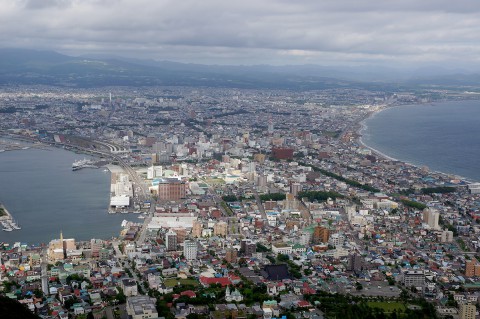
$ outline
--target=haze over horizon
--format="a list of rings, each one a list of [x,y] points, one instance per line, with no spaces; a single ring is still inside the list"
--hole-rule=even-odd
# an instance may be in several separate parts
[[[389,2],[376,0],[302,1],[269,0],[258,2],[246,0],[239,3],[211,0],[199,2],[187,0],[182,2],[141,0],[135,2],[122,0],[0,0],[0,21],[0,47],[9,47],[55,51],[70,55],[114,55],[141,59],[168,60],[188,63],[246,65],[265,64],[280,65],[313,64],[330,66],[351,65],[393,66],[403,68],[415,68],[438,66],[449,69],[480,70],[480,2],[469,0],[456,3],[444,0],[404,1]]]

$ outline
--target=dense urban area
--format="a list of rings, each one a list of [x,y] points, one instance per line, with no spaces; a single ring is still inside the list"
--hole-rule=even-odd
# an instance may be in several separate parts
[[[480,184],[387,158],[364,146],[361,141],[362,121],[376,112],[393,106],[479,98],[474,93],[431,89],[391,92],[346,88],[305,91],[172,87],[77,89],[35,86],[4,87],[0,93],[0,151],[22,152],[22,148],[58,147],[91,155],[96,159],[74,163],[73,169],[107,168],[111,173],[111,198],[105,213],[138,216],[138,222],[124,222],[119,237],[80,241],[60,232],[50,242],[40,246],[29,243],[1,243],[0,276],[1,295],[22,303],[29,314],[45,318],[134,318],[266,318],[475,318],[480,295],[480,263],[476,258],[480,245]],[[15,231],[15,213],[2,205],[0,213],[3,230]]]

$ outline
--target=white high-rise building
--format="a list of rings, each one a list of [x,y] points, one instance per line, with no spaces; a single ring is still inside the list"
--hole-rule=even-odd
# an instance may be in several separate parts
[[[273,134],[274,132],[274,125],[272,119],[270,118],[268,122],[268,126],[267,128],[268,134]]]
[[[183,253],[186,259],[189,260],[193,260],[197,258],[198,249],[198,245],[196,241],[188,240],[187,239],[184,243],[184,248]]]
[[[440,213],[435,210],[430,209],[426,208],[423,212],[423,217],[425,224],[427,224],[428,225],[430,229],[439,229],[439,219]]]
[[[330,236],[328,243],[335,247],[342,247],[345,242],[345,237],[343,234],[335,233]]]
[[[147,169],[147,179],[153,179],[157,177],[162,177],[163,173],[163,169],[162,166],[152,166]]]
[[[441,235],[441,242],[444,243],[453,242],[453,232],[448,230],[444,230]]]

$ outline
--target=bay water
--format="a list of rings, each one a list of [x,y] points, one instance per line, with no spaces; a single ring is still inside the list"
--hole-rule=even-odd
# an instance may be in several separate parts
[[[64,238],[74,238],[78,240],[88,240],[92,238],[106,239],[119,235],[122,220],[127,216],[123,214],[108,214],[108,210],[110,190],[110,173],[102,168],[98,169],[91,169],[87,168],[72,172],[72,163],[77,160],[90,157],[61,149],[51,147],[46,150],[32,148],[25,150],[7,151],[0,153],[0,202],[5,205],[21,229],[10,232],[0,230],[0,241],[9,243],[22,242],[30,244],[46,243],[59,237],[62,230]]]
[[[390,157],[419,166],[427,166],[429,169],[463,177],[471,181],[480,181],[480,101],[469,100],[467,101],[451,101],[429,104],[400,106],[389,108],[375,114],[364,122],[365,127],[362,131],[362,140],[364,144]]]

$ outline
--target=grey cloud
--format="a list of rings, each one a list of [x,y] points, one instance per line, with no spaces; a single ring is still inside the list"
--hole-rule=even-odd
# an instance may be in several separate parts
[[[274,0],[236,2],[215,0],[204,1],[92,0],[26,0],[18,1],[0,0],[0,21],[0,46],[40,47],[73,53],[108,52],[160,59],[177,59],[194,62],[219,59],[236,63],[336,63],[396,61],[404,63],[430,60],[468,63],[470,61],[477,63],[480,50],[480,4],[473,0],[457,2],[441,0],[414,0],[390,1],[368,0],[306,0],[300,1]]]

